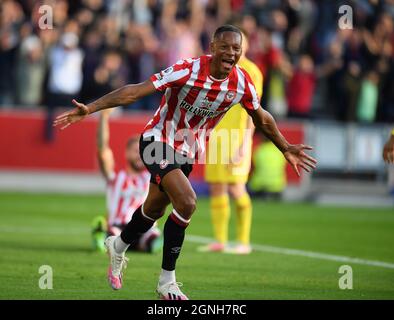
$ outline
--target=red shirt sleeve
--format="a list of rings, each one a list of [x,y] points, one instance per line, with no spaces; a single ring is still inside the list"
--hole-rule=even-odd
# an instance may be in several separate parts
[[[175,64],[165,69],[160,72],[153,75],[150,78],[154,86],[158,91],[162,91],[166,89],[166,88],[183,86],[189,78],[191,73],[192,65],[192,59],[187,59],[185,60],[180,60]]]

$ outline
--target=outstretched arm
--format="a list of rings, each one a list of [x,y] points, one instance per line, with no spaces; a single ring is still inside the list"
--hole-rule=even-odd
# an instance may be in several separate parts
[[[61,126],[61,130],[69,126],[69,125],[82,120],[88,115],[101,110],[130,104],[135,102],[143,97],[155,92],[156,90],[153,84],[150,80],[145,81],[145,82],[137,84],[132,84],[124,86],[107,94],[93,102],[86,105],[73,100],[72,101],[75,107],[73,110],[65,112],[57,117],[54,122],[54,126]]]
[[[293,168],[299,177],[300,176],[299,167],[300,167],[309,173],[311,169],[315,169],[317,161],[313,158],[305,153],[304,150],[312,150],[312,147],[305,145],[301,144],[293,145],[287,142],[277,127],[276,123],[274,119],[270,113],[264,110],[261,107],[256,110],[248,110],[248,112],[252,118],[255,125],[256,129],[261,130],[266,137],[272,141],[275,145],[283,154],[286,159],[290,164]]]
[[[106,180],[109,181],[114,172],[114,166],[115,168],[113,153],[109,145],[109,139],[110,135],[109,130],[109,122],[110,110],[105,110],[101,112],[97,132],[97,156],[99,165],[101,172]]]

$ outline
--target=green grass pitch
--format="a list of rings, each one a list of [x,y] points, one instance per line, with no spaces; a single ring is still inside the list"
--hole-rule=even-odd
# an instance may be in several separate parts
[[[104,196],[0,193],[0,299],[156,299],[155,289],[160,269],[161,254],[152,255],[137,253],[128,254],[130,261],[124,277],[124,289],[115,292],[108,286],[106,278],[107,260],[106,254],[91,252],[90,233],[90,222],[95,215],[105,213]],[[193,299],[394,299],[394,268],[342,262],[274,252],[256,251],[248,256],[236,256],[195,252],[199,244],[187,240],[178,263],[177,279],[184,283],[183,291]],[[266,203],[255,200],[252,235],[253,243],[384,262],[394,264],[394,211],[387,209],[364,209],[316,206],[311,204],[294,204]],[[198,208],[187,231],[191,235],[212,237],[207,198],[198,200]],[[344,264],[350,264],[353,270],[353,290],[339,290],[338,283],[340,276],[337,269]],[[53,269],[53,290],[41,290],[38,285],[40,275],[38,270],[41,265],[50,265]],[[232,214],[230,236],[234,236],[234,214]]]

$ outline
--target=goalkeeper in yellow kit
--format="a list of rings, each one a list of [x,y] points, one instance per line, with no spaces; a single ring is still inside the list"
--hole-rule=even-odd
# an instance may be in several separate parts
[[[252,207],[250,197],[246,188],[251,163],[252,143],[254,128],[252,120],[242,106],[238,104],[229,110],[210,135],[205,168],[205,179],[210,185],[210,206],[215,242],[198,249],[203,252],[222,252],[240,254],[247,254],[251,252],[250,241],[250,233],[252,218]],[[263,76],[257,66],[245,56],[247,49],[247,37],[244,35],[242,55],[238,64],[247,71],[254,83],[257,93],[261,98],[263,85]],[[234,199],[237,217],[236,222],[237,245],[231,248],[227,246],[228,238],[228,227],[230,215],[230,196]]]

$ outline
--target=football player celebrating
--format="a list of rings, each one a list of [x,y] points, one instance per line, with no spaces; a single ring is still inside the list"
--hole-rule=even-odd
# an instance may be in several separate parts
[[[154,75],[148,80],[142,83],[124,86],[87,105],[72,100],[75,108],[58,116],[53,125],[63,128],[83,119],[88,115],[97,111],[122,105],[128,105],[147,95],[152,94],[157,90],[164,91],[160,106],[153,117],[146,125],[140,139],[140,154],[143,162],[151,174],[151,181],[147,198],[142,206],[136,210],[131,220],[119,236],[113,236],[106,239],[106,244],[110,257],[109,277],[113,288],[118,290],[122,285],[122,270],[125,264],[125,250],[138,239],[139,235],[150,229],[158,218],[164,215],[166,208],[171,202],[173,209],[165,223],[163,232],[164,236],[162,267],[156,291],[161,299],[172,300],[186,300],[187,296],[180,290],[180,284],[176,281],[175,272],[176,262],[181,251],[186,229],[196,208],[196,195],[188,179],[193,163],[205,149],[205,141],[213,128],[233,105],[240,103],[252,118],[256,128],[264,133],[281,151],[298,175],[300,167],[309,172],[315,166],[316,160],[304,152],[313,148],[303,145],[291,145],[280,133],[272,116],[260,106],[258,96],[252,81],[247,72],[237,65],[242,53],[242,35],[239,29],[231,25],[223,25],[215,31],[210,45],[211,55],[204,55],[194,59],[185,59],[161,72]]]
[[[104,251],[104,241],[107,236],[118,236],[131,219],[134,213],[142,204],[145,200],[149,189],[150,174],[146,169],[139,155],[139,137],[132,137],[127,141],[125,153],[126,162],[126,166],[123,170],[115,171],[115,163],[113,153],[109,145],[110,132],[109,129],[109,115],[112,109],[108,109],[101,112],[97,133],[97,156],[100,170],[106,182],[106,187],[107,219],[101,216],[95,218],[93,222],[93,232],[92,232],[94,248],[100,251]],[[155,224],[146,232],[141,234],[139,238],[129,249],[147,252],[157,251],[160,247],[160,231]]]

